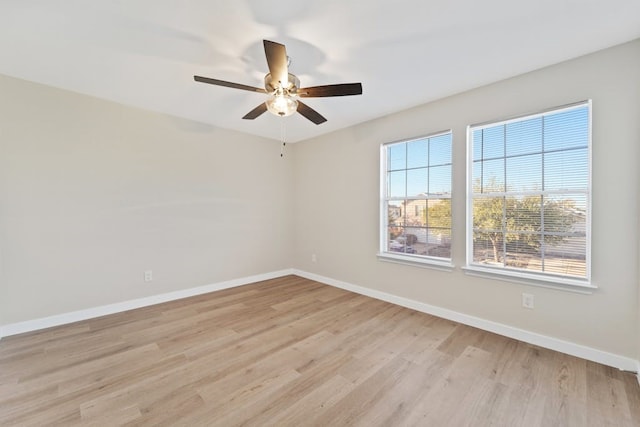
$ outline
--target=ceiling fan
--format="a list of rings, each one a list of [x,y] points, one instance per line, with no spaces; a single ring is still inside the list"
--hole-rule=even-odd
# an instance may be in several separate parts
[[[289,116],[297,112],[317,125],[324,123],[327,119],[310,107],[298,99],[301,98],[326,97],[358,95],[362,95],[362,87],[361,83],[336,84],[301,88],[299,80],[296,76],[288,72],[289,59],[284,45],[268,40],[263,40],[264,48],[268,66],[269,72],[264,79],[264,89],[221,80],[198,76],[194,76],[194,81],[266,94],[268,95],[267,100],[246,114],[243,119],[253,120],[267,111],[282,117]]]

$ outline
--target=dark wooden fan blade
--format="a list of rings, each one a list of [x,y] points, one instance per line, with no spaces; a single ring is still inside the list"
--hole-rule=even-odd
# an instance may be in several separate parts
[[[248,113],[244,116],[242,117],[243,119],[252,120],[258,117],[268,110],[267,109],[266,103],[262,103]]]
[[[267,40],[263,40],[266,58],[271,76],[274,82],[281,82],[285,87],[288,82],[288,60],[285,46],[281,44]]]
[[[307,105],[299,101],[298,100],[298,105],[297,112],[309,120],[318,125],[327,121],[327,119],[321,115],[316,111]]]
[[[303,88],[298,89],[297,95],[301,97],[330,97],[339,96],[362,95],[362,87],[361,83],[349,83],[347,84],[341,84],[327,85]]]
[[[228,87],[238,89],[255,92],[263,93],[267,93],[265,89],[250,86],[221,80],[204,77],[198,76],[194,76],[194,80],[198,82],[206,83],[215,85]]]

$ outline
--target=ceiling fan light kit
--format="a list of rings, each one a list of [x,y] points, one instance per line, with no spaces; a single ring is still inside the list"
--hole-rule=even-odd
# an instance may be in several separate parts
[[[265,54],[270,72],[265,76],[264,83],[265,89],[199,76],[194,76],[194,81],[210,84],[266,94],[268,95],[267,100],[245,115],[243,119],[254,120],[266,111],[280,117],[287,117],[297,112],[317,125],[325,122],[326,118],[307,105],[298,100],[302,97],[325,97],[362,95],[362,83],[336,84],[304,88],[300,88],[299,78],[288,72],[289,59],[284,45],[267,40],[263,40]]]
[[[297,90],[299,86],[299,79],[294,75],[288,73],[288,80],[286,85],[282,85],[280,81],[274,84],[271,73],[265,76],[265,88],[270,94],[266,102],[267,110],[276,116],[285,117],[292,115],[297,111],[298,105],[298,101],[296,100]]]
[[[291,96],[283,94],[277,94],[277,93],[269,96],[266,102],[267,110],[273,114],[278,116],[285,117],[289,116],[293,114],[297,111],[298,105],[298,101]]]

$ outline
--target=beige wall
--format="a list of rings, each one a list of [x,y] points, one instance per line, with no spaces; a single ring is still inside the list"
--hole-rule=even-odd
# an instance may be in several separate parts
[[[295,200],[296,222],[295,267],[312,273],[444,308],[632,358],[638,358],[638,229],[640,136],[640,40],[481,88],[295,145]],[[593,99],[593,218],[592,263],[593,281],[599,288],[591,296],[468,276],[460,269],[465,263],[465,213],[466,125],[531,112],[586,99]],[[379,147],[381,143],[419,136],[449,128],[453,129],[453,259],[456,269],[451,273],[377,261],[379,217]],[[521,294],[526,291],[535,295],[535,310],[521,308]],[[317,263],[310,262],[312,253],[317,254]],[[410,90],[403,81],[399,90]]]
[[[280,148],[277,142],[210,127],[6,77],[0,78],[0,325],[34,319],[288,268],[292,267],[292,157],[280,158]],[[143,271],[153,269],[154,281],[143,282]]]

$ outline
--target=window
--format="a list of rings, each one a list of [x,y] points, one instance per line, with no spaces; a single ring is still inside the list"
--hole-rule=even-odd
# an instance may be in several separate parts
[[[408,141],[385,144],[381,146],[381,222],[380,257],[393,260],[444,265],[450,265],[451,257],[451,192],[452,170],[452,133],[448,131]]]
[[[589,101],[541,113],[505,121],[470,126],[468,134],[469,170],[467,212],[467,265],[469,270],[506,274],[524,279],[549,281],[561,284],[590,286],[590,210],[591,196],[590,173],[591,105]]]

